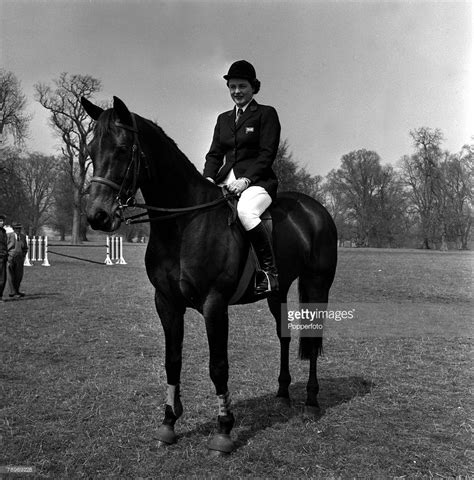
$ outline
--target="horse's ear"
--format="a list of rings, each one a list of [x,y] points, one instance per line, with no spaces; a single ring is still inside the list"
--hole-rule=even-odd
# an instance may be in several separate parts
[[[94,120],[98,120],[99,117],[104,110],[100,107],[95,105],[85,98],[85,97],[81,97],[81,103],[88,115]]]
[[[130,112],[124,102],[119,98],[114,96],[113,98],[114,102],[113,107],[118,116],[120,122],[126,125],[132,125],[132,117]]]

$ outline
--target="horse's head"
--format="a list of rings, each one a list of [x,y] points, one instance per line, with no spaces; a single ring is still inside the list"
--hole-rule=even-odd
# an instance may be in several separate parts
[[[92,228],[107,231],[114,231],[120,226],[122,209],[136,193],[140,164],[140,147],[138,141],[138,135],[134,116],[120,99],[114,97],[113,108],[105,110],[93,104],[83,97],[81,103],[90,117],[96,121],[93,138],[89,145],[90,154],[93,166],[93,176],[91,180],[90,193],[87,211],[87,218]]]

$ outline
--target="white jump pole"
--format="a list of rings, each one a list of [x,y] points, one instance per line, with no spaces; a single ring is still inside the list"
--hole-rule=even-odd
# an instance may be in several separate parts
[[[31,261],[36,261],[36,244],[37,242],[36,237],[33,236],[32,241],[32,246],[31,251],[32,249]]]
[[[24,266],[32,266],[32,265],[29,258],[29,254],[31,247],[31,240],[28,235],[27,237],[26,235],[26,240],[28,248],[25,258],[24,262]]]
[[[37,238],[37,253],[36,260],[38,261],[42,261],[43,259],[43,255],[42,257],[43,251],[42,247],[43,245],[43,237],[39,236]]]
[[[118,259],[118,253],[117,255],[118,249],[118,237],[114,236],[113,238],[112,236],[112,241],[111,260],[113,261],[117,261]]]
[[[118,264],[125,265],[127,264],[124,259],[123,254],[123,239],[121,236],[119,239],[119,259],[117,263]]]
[[[110,257],[110,249],[111,237],[107,236],[106,239],[106,258],[104,262],[107,265],[111,265],[113,264]]]
[[[44,250],[43,261],[42,266],[46,266],[49,267],[50,265],[49,261],[48,260],[48,237],[46,236],[44,236],[44,243],[43,241]]]

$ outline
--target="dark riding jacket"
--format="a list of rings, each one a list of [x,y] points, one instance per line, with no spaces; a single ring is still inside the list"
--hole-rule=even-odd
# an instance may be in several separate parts
[[[8,254],[8,236],[6,230],[2,227],[0,227],[0,259],[6,259]]]
[[[272,168],[273,161],[275,160],[279,144],[281,128],[276,110],[272,106],[260,105],[253,99],[235,125],[236,108],[219,115],[217,121],[211,146],[206,158],[203,175],[211,178],[219,185],[226,177],[232,168],[236,178],[245,177],[251,181],[251,185],[261,186],[269,193],[271,197],[275,199],[278,183],[277,178]]]

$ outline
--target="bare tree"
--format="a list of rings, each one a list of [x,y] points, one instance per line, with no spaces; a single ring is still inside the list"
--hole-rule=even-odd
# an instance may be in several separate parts
[[[468,241],[471,233],[473,210],[474,186],[473,176],[474,172],[474,146],[470,145],[465,145],[459,154],[449,155],[446,159],[442,166],[443,191],[445,200],[443,205],[445,210],[444,214],[451,239],[455,239],[458,244],[458,248],[464,250],[468,248]]]
[[[304,167],[300,167],[294,159],[292,154],[289,150],[288,141],[286,140],[280,142],[273,168],[278,178],[280,191],[297,191],[319,199],[323,196],[321,186],[322,177],[316,175],[312,175],[308,173]]]
[[[80,102],[81,97],[90,97],[101,90],[101,81],[89,75],[83,75],[63,73],[58,78],[53,80],[54,86],[40,83],[35,85],[37,101],[51,113],[51,124],[54,130],[60,137],[62,141],[62,153],[68,162],[68,168],[73,194],[73,214],[71,243],[78,244],[81,240],[81,217],[88,170],[90,163],[87,148],[88,138],[92,131],[92,122],[89,116],[84,111]]]
[[[405,215],[407,205],[400,176],[391,165],[384,165],[381,170],[380,183],[376,200],[374,223],[374,229],[377,246],[386,246],[393,247],[403,245],[406,239],[406,233],[409,228],[409,218]]]
[[[433,244],[438,229],[441,233],[442,240],[445,244],[446,227],[443,220],[440,216],[442,199],[442,181],[440,163],[443,157],[441,146],[443,136],[440,130],[423,127],[410,132],[416,152],[410,156],[403,156],[402,161],[402,173],[404,182],[408,188],[408,192],[411,202],[419,217],[423,242],[423,247],[429,249]]]
[[[18,158],[15,164],[17,175],[22,184],[25,197],[25,210],[24,221],[30,235],[38,235],[41,226],[50,221],[54,202],[54,194],[57,183],[58,175],[58,160],[51,156],[46,156],[39,153],[32,153],[25,156]]]
[[[0,69],[0,138],[9,134],[13,136],[15,145],[21,145],[27,136],[29,123],[32,117],[24,112],[27,103],[26,98],[22,91],[20,82],[14,74],[4,69]]]
[[[355,222],[349,218],[348,211],[346,204],[344,191],[340,187],[337,171],[334,169],[327,174],[325,182],[323,186],[324,203],[329,212],[332,216],[337,228],[339,245],[342,246],[346,240],[351,240],[356,237],[357,228]]]
[[[51,222],[51,225],[59,232],[60,240],[65,241],[67,235],[71,234],[72,228],[71,220],[74,208],[74,196],[70,186],[71,185],[68,160],[63,157],[59,158],[58,173],[58,179],[56,188],[54,192],[54,205]]]
[[[350,152],[342,157],[341,166],[337,171],[332,174],[331,179],[333,189],[337,190],[343,198],[343,203],[347,211],[348,215],[355,223],[357,230],[357,241],[360,246],[366,247],[370,245],[370,238],[375,225],[375,217],[377,206],[377,198],[380,188],[382,176],[382,168],[380,164],[380,158],[376,152],[361,149],[361,150]]]
[[[379,155],[375,152],[362,149],[347,154],[342,157],[340,169],[330,171],[327,176],[324,188],[327,206],[335,221],[341,242],[349,239],[362,247],[375,246],[398,246],[403,243],[406,224],[404,217],[405,204],[401,184],[398,173],[389,165],[381,166]]]
[[[24,220],[26,198],[21,180],[18,176],[18,170],[16,164],[20,156],[20,152],[16,149],[11,147],[5,147],[0,156],[0,203],[1,213],[6,215],[8,222]]]

